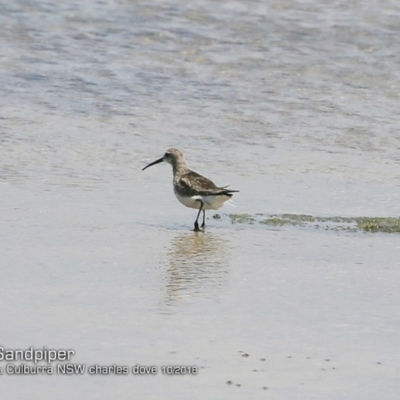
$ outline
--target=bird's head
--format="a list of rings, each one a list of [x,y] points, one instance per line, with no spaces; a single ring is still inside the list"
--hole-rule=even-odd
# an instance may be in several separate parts
[[[180,151],[174,148],[169,148],[161,158],[149,164],[142,169],[143,170],[147,169],[149,167],[162,162],[166,162],[172,165],[173,167],[180,163],[185,163],[183,155]]]

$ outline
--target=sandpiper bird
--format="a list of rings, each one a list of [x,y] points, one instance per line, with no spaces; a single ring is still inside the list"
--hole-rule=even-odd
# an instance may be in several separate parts
[[[147,165],[142,170],[159,163],[166,162],[172,165],[173,171],[173,187],[175,195],[179,201],[187,207],[199,210],[194,225],[194,230],[199,231],[198,217],[203,210],[203,222],[201,226],[204,230],[205,226],[205,210],[213,209],[215,210],[219,208],[228,200],[232,197],[232,193],[239,191],[227,189],[227,186],[222,187],[218,187],[210,180],[189,169],[184,158],[182,153],[178,149],[171,148],[166,151],[163,157]]]

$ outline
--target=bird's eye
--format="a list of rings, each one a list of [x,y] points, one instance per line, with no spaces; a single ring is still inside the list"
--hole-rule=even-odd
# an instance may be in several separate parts
[[[165,153],[165,157],[168,157],[172,154],[169,153]]]

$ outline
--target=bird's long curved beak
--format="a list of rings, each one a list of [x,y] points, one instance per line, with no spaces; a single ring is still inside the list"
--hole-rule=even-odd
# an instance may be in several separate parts
[[[149,167],[159,163],[163,162],[164,158],[163,160],[163,157],[149,164],[142,169],[142,171],[143,171]]]

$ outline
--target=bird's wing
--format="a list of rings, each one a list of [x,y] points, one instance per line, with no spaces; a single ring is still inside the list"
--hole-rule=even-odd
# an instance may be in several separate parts
[[[228,195],[232,192],[237,192],[234,190],[225,189],[225,187],[217,187],[212,181],[193,171],[191,171],[183,175],[179,180],[180,185],[187,195],[191,196],[198,195]]]

